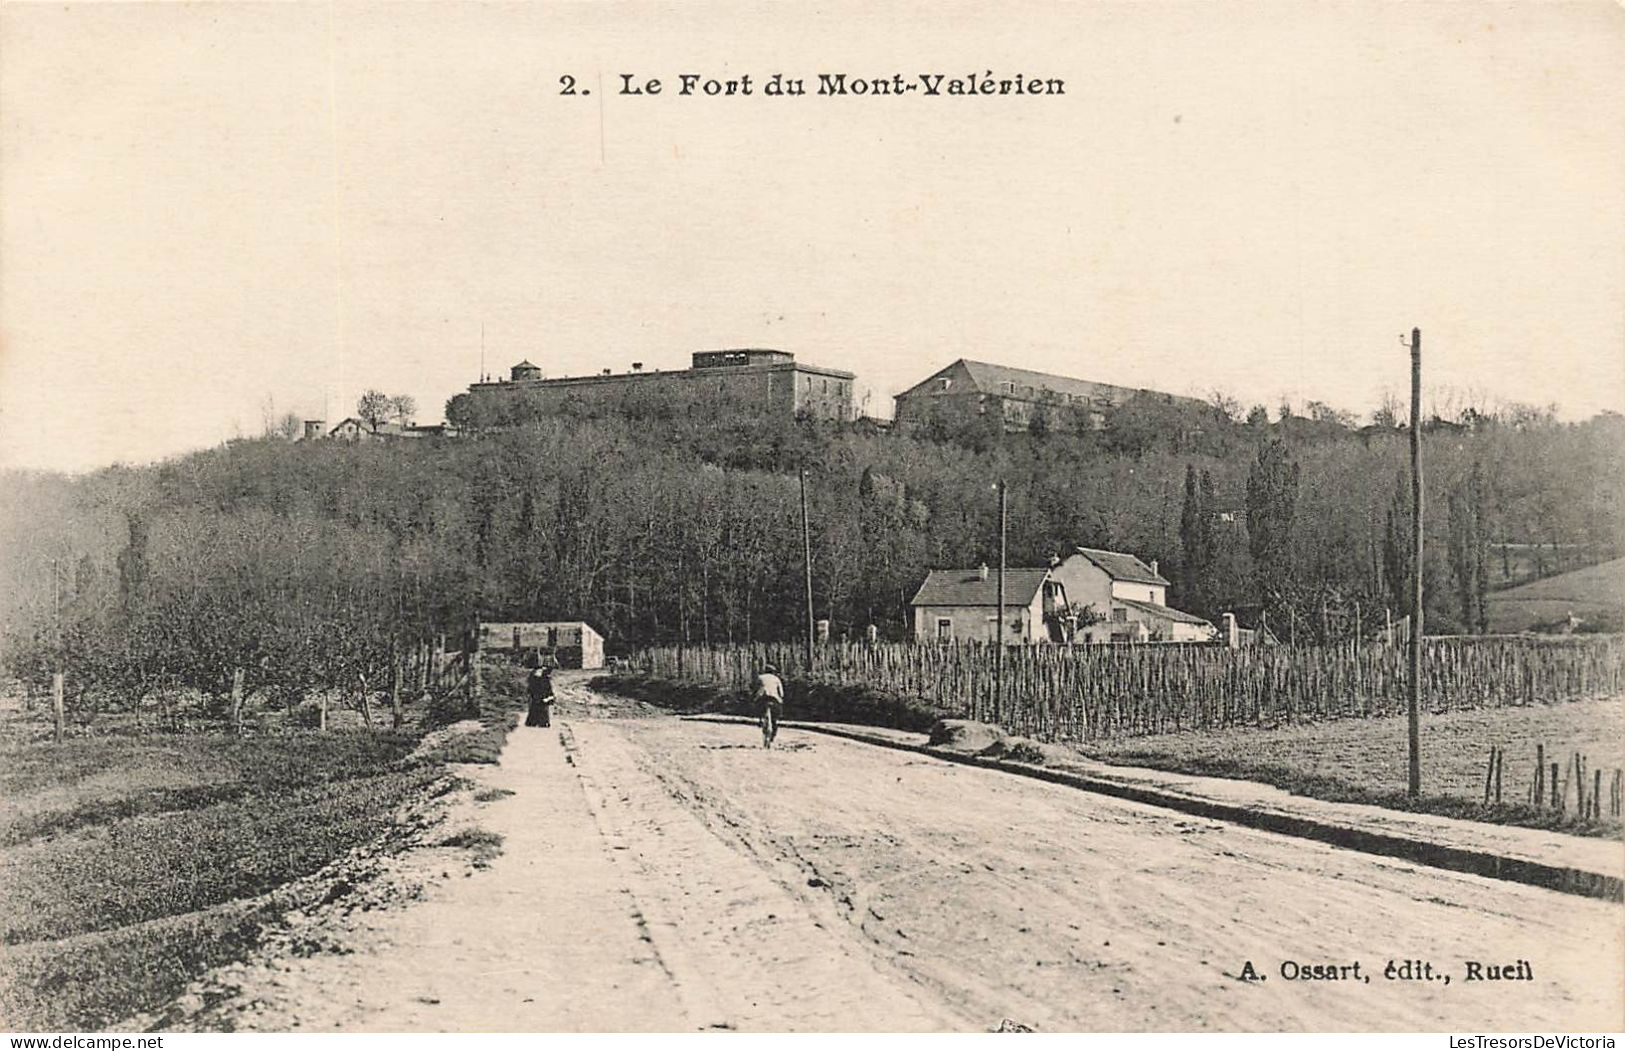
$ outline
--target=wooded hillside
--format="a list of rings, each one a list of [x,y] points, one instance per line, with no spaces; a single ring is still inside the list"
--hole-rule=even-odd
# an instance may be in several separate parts
[[[839,638],[875,624],[884,638],[905,635],[906,603],[927,569],[997,560],[996,478],[1009,481],[1011,564],[1039,565],[1075,544],[1120,549],[1154,560],[1174,583],[1169,602],[1201,614],[1268,609],[1271,626],[1301,642],[1351,634],[1356,606],[1366,627],[1403,608],[1408,493],[1405,432],[1386,426],[1356,430],[1334,418],[1239,422],[1217,410],[1168,419],[1157,405],[1133,406],[1098,434],[891,435],[863,422],[838,428],[790,421],[719,422],[651,406],[628,416],[548,418],[453,440],[355,443],[247,439],[150,467],[109,469],[84,477],[9,475],[3,514],[4,659],[13,672],[38,682],[60,640],[72,682],[114,684],[127,693],[177,683],[219,696],[241,666],[252,690],[287,693],[387,676],[390,653],[438,631],[457,633],[477,619],[589,619],[620,649],[656,641],[717,642],[795,638],[803,616],[797,470],[808,469],[815,607]],[[1484,628],[1484,592],[1504,579],[1544,575],[1622,551],[1625,419],[1611,413],[1579,424],[1480,417],[1435,426],[1427,433],[1430,632],[1470,632]]]

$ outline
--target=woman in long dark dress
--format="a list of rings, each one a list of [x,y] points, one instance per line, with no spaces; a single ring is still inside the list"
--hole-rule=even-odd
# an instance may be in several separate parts
[[[544,659],[539,659],[527,677],[529,704],[526,720],[526,727],[550,727],[550,712],[554,697],[550,664]]]

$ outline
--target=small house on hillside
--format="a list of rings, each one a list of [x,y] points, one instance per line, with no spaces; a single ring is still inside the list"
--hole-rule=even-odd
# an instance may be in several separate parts
[[[998,641],[998,575],[984,564],[977,568],[931,570],[910,603],[913,616],[913,630],[916,641]],[[1004,604],[1008,621],[1004,635],[1006,642],[1033,643],[1051,641],[1052,633],[1045,616],[1066,605],[1065,593],[1047,569],[1018,568],[1006,570]]]
[[[1060,584],[1075,609],[1091,605],[1105,620],[1080,629],[1076,642],[1143,641],[1206,642],[1215,639],[1217,632],[1213,624],[1203,618],[1167,606],[1166,595],[1170,582],[1159,574],[1156,562],[1148,564],[1132,554],[1079,547],[1063,559],[1058,557],[1050,570],[1050,577]]]
[[[445,437],[455,433],[454,429],[444,425],[419,425],[410,423],[384,422],[375,427],[357,417],[349,417],[341,421],[327,432],[327,437],[334,440],[355,441],[369,441]],[[321,421],[305,421],[305,439],[314,438],[312,424],[320,425]]]
[[[604,667],[604,641],[602,636],[586,622],[482,622],[479,626],[479,646],[482,651],[509,652],[519,656],[535,653],[551,656],[562,668],[596,669]]]

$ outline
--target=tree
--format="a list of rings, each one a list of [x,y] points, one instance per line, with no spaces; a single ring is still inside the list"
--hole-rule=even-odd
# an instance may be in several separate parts
[[[1199,476],[1194,466],[1187,464],[1184,501],[1180,522],[1181,568],[1180,603],[1193,612],[1208,614],[1213,597],[1212,579],[1216,550],[1212,516],[1216,513],[1213,482],[1209,472],[1203,471]]]
[[[1404,406],[1396,392],[1390,388],[1384,390],[1380,406],[1370,414],[1372,426],[1390,430],[1398,428],[1403,417]]]
[[[403,427],[412,424],[417,409],[415,399],[409,395],[398,395],[389,399],[389,407],[390,415]]]
[[[1452,583],[1458,599],[1460,623],[1466,631],[1482,634],[1488,631],[1487,602],[1488,578],[1487,543],[1480,519],[1480,509],[1483,504],[1483,479],[1481,467],[1475,463],[1469,478],[1452,492],[1448,499],[1448,556]]]
[[[1247,480],[1246,501],[1249,544],[1261,596],[1267,607],[1280,605],[1293,578],[1292,539],[1300,474],[1299,464],[1290,458],[1285,444],[1278,439],[1273,439],[1260,446]]]
[[[1396,479],[1395,486],[1386,515],[1383,539],[1383,569],[1386,594],[1392,608],[1404,615],[1410,614],[1412,604],[1411,569],[1413,562],[1410,526],[1411,502],[1409,483],[1402,473]]]
[[[1227,394],[1221,390],[1215,389],[1208,394],[1208,403],[1219,416],[1228,421],[1233,422],[1241,418],[1242,412],[1241,403],[1235,398]]]
[[[369,429],[375,432],[394,415],[393,399],[382,392],[374,389],[370,389],[361,395],[356,404],[356,416],[368,425]]]

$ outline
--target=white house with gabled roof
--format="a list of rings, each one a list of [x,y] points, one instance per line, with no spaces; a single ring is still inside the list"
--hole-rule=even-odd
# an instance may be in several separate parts
[[[1167,606],[1166,595],[1170,582],[1159,573],[1155,560],[1148,564],[1132,554],[1079,547],[1064,558],[1058,557],[1050,569],[1050,578],[1060,584],[1074,609],[1090,605],[1105,621],[1081,630],[1076,641],[1165,641],[1186,642],[1209,641],[1216,636],[1216,628],[1205,619]]]

